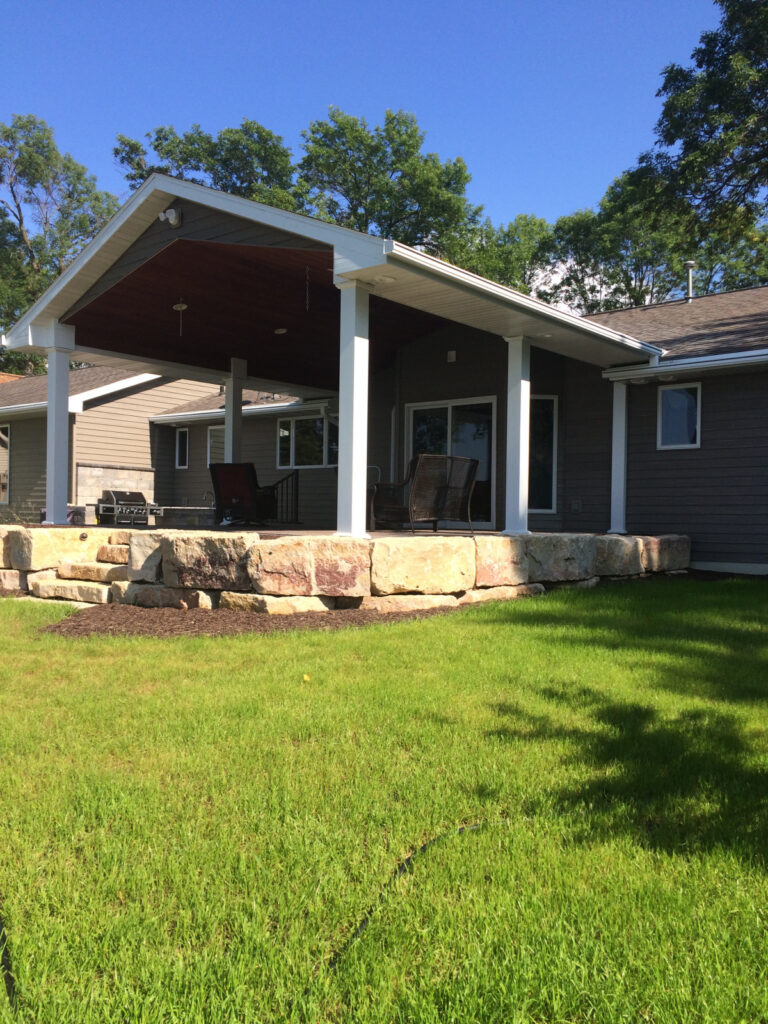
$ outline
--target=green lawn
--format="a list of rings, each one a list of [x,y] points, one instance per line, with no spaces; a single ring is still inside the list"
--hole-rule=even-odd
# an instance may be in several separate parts
[[[15,1011],[0,986],[0,1022],[35,1024],[334,1022],[727,1022],[768,1021],[768,584],[761,581],[694,582],[677,578],[554,593],[530,601],[474,607],[453,615],[353,631],[213,639],[61,639],[37,631],[68,612],[62,607],[0,599],[3,652],[0,667],[0,907],[15,984]],[[414,857],[407,872],[391,880],[401,860],[436,836],[445,837]],[[353,937],[371,907],[369,926]]]

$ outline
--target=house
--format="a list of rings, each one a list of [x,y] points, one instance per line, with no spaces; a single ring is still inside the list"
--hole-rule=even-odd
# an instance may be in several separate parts
[[[602,375],[614,384],[614,401],[626,404],[626,520],[621,526],[631,532],[658,533],[673,529],[691,536],[693,567],[768,575],[768,286],[598,314],[589,319],[662,348],[662,355],[655,365],[608,368]]]
[[[626,386],[610,373],[653,371],[664,355],[663,347],[606,323],[576,317],[391,240],[374,237],[160,175],[152,175],[2,341],[11,349],[26,349],[47,354],[46,505],[51,522],[64,522],[70,485],[69,360],[213,385],[214,403],[199,395],[150,415],[163,481],[165,502],[197,504],[208,487],[207,466],[212,454],[228,461],[253,460],[264,483],[291,471],[300,475],[304,527],[335,528],[342,536],[365,536],[368,484],[374,478],[401,479],[410,456],[421,451],[471,455],[481,463],[472,513],[476,525],[514,535],[532,530],[588,532],[626,529]]]
[[[68,372],[67,428],[70,453],[67,484],[68,505],[95,505],[105,488],[143,492],[148,499],[164,500],[170,495],[162,490],[165,482],[169,481],[171,466],[160,446],[161,438],[152,435],[149,417],[154,413],[194,399],[219,393],[215,385],[196,381],[170,380],[158,375],[105,366],[92,366]],[[0,382],[0,522],[37,522],[46,501],[46,430],[48,381],[45,375],[14,378]]]

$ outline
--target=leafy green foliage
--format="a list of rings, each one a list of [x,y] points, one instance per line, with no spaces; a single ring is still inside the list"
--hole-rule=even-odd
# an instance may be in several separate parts
[[[114,155],[126,171],[126,178],[132,188],[136,188],[153,173],[161,173],[188,180],[243,197],[290,209],[296,206],[292,191],[292,167],[290,150],[284,146],[282,139],[254,120],[244,119],[239,128],[226,128],[214,136],[205,132],[197,125],[180,135],[172,126],[161,126],[145,136],[151,151],[141,142],[118,134]]]
[[[514,220],[496,229],[488,218],[481,224],[469,224],[444,242],[441,255],[452,263],[527,294],[531,292],[537,278],[549,263],[549,250],[552,239],[552,228],[544,219],[529,215],[518,215]]]
[[[0,123],[0,328],[6,330],[63,270],[117,209],[116,197],[97,189],[95,179],[68,154],[59,153],[52,129],[43,121],[31,115],[16,115],[9,124]],[[4,352],[0,357],[0,368],[8,370],[29,366],[42,373],[42,358]]]
[[[479,210],[468,203],[464,193],[470,177],[463,159],[442,162],[435,153],[421,153],[425,135],[419,128],[414,115],[401,111],[386,111],[383,125],[370,129],[366,121],[331,108],[327,121],[313,121],[303,135],[305,153],[298,167],[300,187],[305,189],[308,212],[356,230],[392,238],[439,254],[450,235],[476,220]]]
[[[658,94],[665,99],[657,130],[659,141],[667,150],[663,157],[679,191],[693,199],[709,220],[714,216],[726,217],[746,205],[754,215],[766,212],[766,190],[768,186],[768,4],[763,0],[716,0],[723,11],[718,29],[704,33],[692,55],[693,66],[669,65],[664,71],[663,84]]]

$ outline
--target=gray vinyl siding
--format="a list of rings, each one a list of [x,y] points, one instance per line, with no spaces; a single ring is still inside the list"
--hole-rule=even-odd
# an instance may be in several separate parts
[[[170,205],[182,211],[182,225],[177,229],[172,229],[164,222],[155,221],[97,282],[62,318],[70,315],[110,288],[174,241],[181,239],[259,246],[273,246],[324,251],[329,247],[320,243],[246,220],[188,201],[177,200]]]
[[[10,424],[10,456],[9,503],[0,505],[0,523],[39,523],[40,511],[46,503],[46,416],[14,418],[5,414],[2,421]],[[70,439],[72,430],[73,417],[70,417]]]
[[[610,528],[612,416],[612,384],[602,379],[600,368],[573,360],[564,360],[564,388],[561,425],[563,480],[561,529],[571,532],[603,532]]]
[[[681,378],[679,384],[701,382],[701,446],[697,449],[657,451],[657,386],[650,384],[628,387],[629,412],[627,494],[627,529],[639,533],[687,533],[692,539],[692,560],[710,562],[768,563],[768,373]]]

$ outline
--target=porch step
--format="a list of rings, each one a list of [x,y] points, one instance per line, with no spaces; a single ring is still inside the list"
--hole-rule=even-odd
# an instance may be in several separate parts
[[[117,530],[110,534],[108,542],[111,545],[129,545],[130,542],[131,530]]]
[[[92,604],[108,604],[111,596],[110,585],[94,582],[87,582],[74,580],[48,579],[46,580],[36,580],[31,583],[30,590],[35,597],[50,599],[56,598]]]
[[[59,578],[63,579],[102,583],[108,583],[128,579],[128,572],[127,565],[99,561],[87,562],[78,562],[64,561],[59,564],[57,572]]]
[[[97,553],[97,561],[112,564],[127,565],[129,561],[130,548],[128,544],[120,544],[112,543],[112,538],[110,538],[110,543],[100,546]]]

